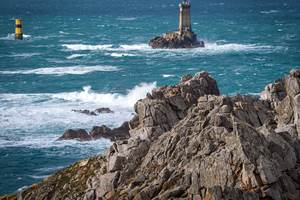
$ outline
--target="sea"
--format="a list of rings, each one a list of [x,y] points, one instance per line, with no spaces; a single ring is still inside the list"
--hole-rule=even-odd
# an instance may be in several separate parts
[[[300,0],[191,0],[192,28],[199,38],[205,42],[205,48],[168,50],[162,49],[151,49],[148,45],[149,39],[168,31],[175,31],[178,26],[178,0],[53,0],[49,1],[39,0],[2,0],[0,4],[0,194],[10,193],[39,181],[53,173],[79,160],[104,153],[111,144],[109,140],[102,139],[88,142],[68,141],[55,141],[67,128],[83,128],[89,131],[93,126],[106,125],[113,128],[132,118],[134,111],[133,107],[135,102],[143,97],[155,87],[176,84],[184,74],[194,74],[204,70],[209,72],[217,81],[222,95],[247,94],[258,95],[267,84],[279,78],[291,70],[300,66]],[[74,109],[86,109],[93,110],[102,107],[109,107],[114,113],[89,116],[71,111]],[[14,40],[15,18],[21,18],[23,23],[24,40]]]

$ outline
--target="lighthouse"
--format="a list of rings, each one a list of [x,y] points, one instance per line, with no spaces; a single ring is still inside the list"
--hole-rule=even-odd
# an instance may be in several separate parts
[[[192,32],[191,23],[190,11],[191,5],[189,1],[185,0],[183,2],[179,4],[179,28],[178,30],[181,35],[184,31],[188,32]]]
[[[171,32],[167,32],[160,36],[158,36],[154,38],[149,41],[149,45],[153,48],[169,49],[184,48],[192,48],[205,47],[204,41],[202,41],[197,39],[197,34],[196,34],[192,31],[191,20],[191,4],[189,0],[182,0],[180,4],[179,5],[179,22],[178,31]]]

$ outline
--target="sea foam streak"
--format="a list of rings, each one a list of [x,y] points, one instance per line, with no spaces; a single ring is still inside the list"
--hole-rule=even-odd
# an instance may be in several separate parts
[[[104,72],[114,71],[118,71],[119,70],[117,67],[111,66],[104,66],[98,65],[96,66],[81,66],[61,67],[55,67],[41,68],[26,70],[6,71],[0,71],[0,74],[29,74],[48,75],[69,75],[67,74],[77,75],[84,74],[97,71]]]
[[[72,55],[65,57],[68,59],[72,59],[81,58],[87,56],[87,54],[72,54]]]
[[[152,54],[163,53],[167,53],[185,55],[201,54],[206,55],[210,55],[230,53],[249,52],[255,52],[276,51],[282,49],[280,48],[266,45],[252,44],[246,44],[228,43],[222,44],[207,42],[205,42],[205,48],[181,49],[153,49],[147,44],[133,44],[129,45],[123,44],[117,46],[109,45],[92,45],[74,44],[64,45],[62,46],[72,51],[89,50],[94,51],[92,50],[97,50],[113,52],[120,52],[117,54],[111,55],[116,57],[121,55],[120,51],[121,52],[142,52]]]
[[[15,34],[11,33],[12,34],[9,34],[5,37],[0,37],[0,40],[15,40]],[[26,39],[31,38],[31,35],[29,35],[23,34],[23,39]]]
[[[93,45],[77,44],[63,44],[62,46],[70,50],[74,51],[78,51],[91,50],[89,51],[98,50],[107,50],[113,47],[111,46],[113,45],[107,44],[109,45]]]

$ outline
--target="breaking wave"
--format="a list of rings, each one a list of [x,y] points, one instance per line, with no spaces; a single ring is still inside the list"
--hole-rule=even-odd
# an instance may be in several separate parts
[[[91,103],[91,102],[100,104],[103,106],[126,107],[124,108],[132,107],[136,101],[146,96],[147,92],[151,91],[152,89],[156,87],[156,82],[153,83],[140,83],[142,84],[136,86],[132,89],[127,91],[129,92],[125,95],[124,95],[117,93],[109,93],[105,94],[97,93],[92,90],[91,86],[87,86],[83,87],[83,91],[66,93],[61,93],[53,95],[53,98],[61,99],[69,101],[74,101],[87,102]]]
[[[123,122],[132,119],[133,106],[136,101],[145,97],[147,92],[150,92],[156,85],[156,83],[142,83],[127,91],[125,94],[115,93],[99,93],[95,91],[89,86],[84,87],[82,91],[59,93],[17,94],[4,93],[0,95],[0,130],[7,130],[0,133],[0,147],[23,146],[27,146],[31,148],[46,148],[54,146],[58,147],[68,145],[89,145],[93,142],[94,146],[98,146],[99,142],[103,142],[103,146],[108,146],[110,141],[95,141],[85,143],[74,141],[55,141],[66,128],[85,128],[88,130],[94,126],[104,124],[110,127],[115,127],[120,126]],[[114,113],[106,114],[101,114],[97,116],[91,116],[71,111],[74,109],[86,109],[93,110],[101,107],[108,107],[114,111]],[[18,130],[22,130],[20,133]]]

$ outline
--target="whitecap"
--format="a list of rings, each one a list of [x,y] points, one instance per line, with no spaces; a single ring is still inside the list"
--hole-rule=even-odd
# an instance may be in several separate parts
[[[91,50],[89,51],[98,50],[107,50],[111,49],[113,45],[110,44],[106,45],[93,45],[77,44],[63,44],[62,46],[70,50],[75,51],[80,51]]]
[[[0,37],[0,40],[15,40],[15,34],[13,33],[11,34],[9,34],[5,37]],[[23,34],[23,39],[26,39],[31,38],[31,35],[29,35]]]
[[[132,89],[127,91],[129,92],[125,95],[124,95],[117,93],[109,93],[103,94],[94,92],[91,87],[92,86],[87,86],[83,87],[83,91],[78,92],[64,93],[56,94],[52,96],[54,98],[61,99],[69,101],[73,101],[77,102],[77,101],[89,103],[92,102],[100,104],[104,106],[108,106],[108,107],[112,106],[123,107],[127,108],[133,106],[135,102],[141,98],[142,97],[146,96],[147,92],[152,91],[156,86],[156,82],[155,82],[150,84],[148,83],[140,83],[142,84],[136,86]]]
[[[36,179],[43,179],[47,177],[49,177],[49,175],[27,175],[31,178]]]
[[[137,56],[135,54],[123,53],[111,53],[110,56],[115,57],[130,57]]]
[[[119,68],[112,66],[107,66],[97,65],[95,66],[79,66],[59,67],[53,67],[41,68],[25,70],[7,71],[0,71],[0,74],[29,74],[48,75],[69,75],[67,74],[78,75],[85,74],[98,71],[99,72],[104,72],[117,71],[120,69]]]
[[[118,17],[117,20],[124,21],[132,21],[138,19],[135,17]]]
[[[161,75],[165,78],[171,77],[175,77],[175,75],[167,74],[165,74]]]
[[[70,34],[68,32],[60,31],[59,32],[61,34],[66,35]]]
[[[72,54],[72,55],[65,57],[68,59],[72,59],[81,58],[87,56],[87,54]]]
[[[14,53],[16,54],[5,55],[1,55],[0,57],[16,57],[25,58],[29,58],[35,56],[41,55],[41,53]]]
[[[143,51],[148,50],[152,50],[152,48],[147,44],[134,44],[130,45],[122,44],[123,45],[119,45],[121,46],[115,50],[121,50],[130,51],[137,50],[141,51],[141,50]]]
[[[272,14],[280,12],[277,10],[269,10],[267,11],[262,11],[259,13],[264,14]]]

